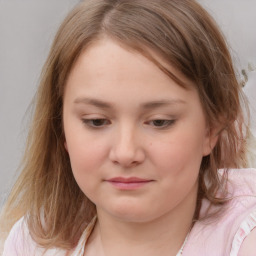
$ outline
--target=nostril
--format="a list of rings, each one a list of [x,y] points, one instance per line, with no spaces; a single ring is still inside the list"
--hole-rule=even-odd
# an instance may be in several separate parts
[[[127,135],[118,140],[111,146],[109,154],[109,158],[112,162],[113,164],[122,166],[126,168],[133,167],[139,164],[144,161],[145,155],[145,153],[143,147],[138,142],[138,140],[131,139],[132,137],[133,136],[128,136],[126,132],[125,134]]]
[[[126,157],[118,155],[112,155],[112,157],[110,159],[114,165],[119,165],[124,167],[127,168],[133,167],[138,165],[140,161],[136,160],[136,156],[135,155],[132,157]]]
[[[111,161],[116,165],[120,164],[118,162],[118,161]]]

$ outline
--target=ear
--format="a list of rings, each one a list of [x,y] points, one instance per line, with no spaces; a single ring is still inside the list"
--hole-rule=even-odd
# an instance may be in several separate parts
[[[218,141],[220,132],[220,128],[214,127],[216,128],[208,128],[206,131],[204,143],[203,148],[203,156],[206,156],[210,154],[216,145]]]
[[[66,148],[67,153],[69,153],[67,143],[65,140],[64,144],[65,150]]]

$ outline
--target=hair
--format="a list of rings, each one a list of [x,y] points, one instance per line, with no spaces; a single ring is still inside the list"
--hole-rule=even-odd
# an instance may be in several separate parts
[[[196,220],[200,209],[200,203],[203,198],[209,200],[211,205],[221,205],[225,203],[225,185],[228,175],[218,176],[218,169],[224,168],[227,175],[229,168],[238,168],[246,165],[246,135],[248,130],[242,109],[243,103],[243,97],[241,86],[237,80],[228,47],[223,36],[211,16],[195,0],[87,0],[76,6],[65,19],[56,36],[41,75],[41,80],[36,97],[36,104],[28,138],[20,175],[10,195],[3,212],[1,226],[7,233],[18,219],[25,216],[31,234],[36,242],[46,248],[57,247],[65,249],[70,249],[74,247],[81,234],[96,213],[95,205],[85,196],[78,186],[73,176],[69,158],[64,146],[65,138],[62,121],[63,97],[66,82],[70,72],[80,54],[96,41],[105,36],[138,53],[143,55],[149,59],[181,86],[187,86],[154,56],[160,57],[164,62],[178,70],[195,85],[211,132],[218,126],[218,140],[210,155],[203,157],[199,174],[199,184]]]

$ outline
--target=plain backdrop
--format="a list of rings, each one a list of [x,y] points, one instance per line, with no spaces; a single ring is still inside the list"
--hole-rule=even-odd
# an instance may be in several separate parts
[[[29,118],[30,118],[28,108],[38,85],[40,71],[47,55],[56,30],[67,13],[79,0],[0,0],[0,207],[3,202],[14,180],[15,174],[23,153]],[[227,38],[238,72],[242,69],[248,70],[248,63],[255,68],[256,62],[256,0],[199,0],[207,8],[217,21]],[[250,101],[256,105],[256,71],[252,72],[248,72],[249,81],[245,88],[246,92],[250,97]]]

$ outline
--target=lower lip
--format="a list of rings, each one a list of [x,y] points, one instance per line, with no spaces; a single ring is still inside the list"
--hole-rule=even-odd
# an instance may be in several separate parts
[[[116,188],[120,189],[121,190],[135,190],[143,187],[148,184],[152,182],[152,181],[135,182],[123,183],[125,182],[119,182],[107,181]]]

